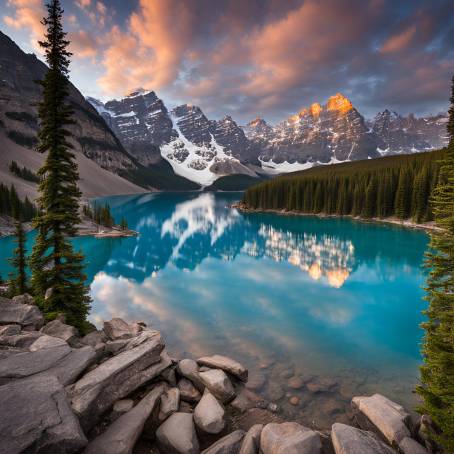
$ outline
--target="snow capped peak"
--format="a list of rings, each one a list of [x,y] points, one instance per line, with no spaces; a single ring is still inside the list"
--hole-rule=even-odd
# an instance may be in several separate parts
[[[152,93],[156,96],[154,92],[151,90],[147,90],[143,88],[138,88],[126,95],[126,98],[134,98],[140,96],[145,96]]]
[[[330,97],[328,100],[326,107],[328,111],[336,111],[342,113],[346,113],[352,109],[353,109],[353,106],[350,100],[340,93],[336,93],[335,95]]]

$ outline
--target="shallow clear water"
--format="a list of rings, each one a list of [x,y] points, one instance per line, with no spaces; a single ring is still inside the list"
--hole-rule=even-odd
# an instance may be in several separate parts
[[[163,331],[171,354],[196,356],[214,353],[226,354],[245,362],[251,370],[251,387],[280,405],[282,411],[305,422],[323,427],[335,420],[345,420],[352,394],[381,392],[410,408],[415,404],[413,389],[418,377],[419,348],[422,332],[420,328],[424,277],[421,265],[428,238],[425,233],[387,226],[342,219],[326,219],[265,214],[242,214],[226,206],[240,198],[242,194],[167,193],[107,198],[116,218],[126,217],[131,228],[140,232],[140,237],[116,239],[77,238],[74,243],[87,255],[87,271],[93,302],[90,318],[95,323],[118,316],[130,321],[141,320]],[[314,385],[296,390],[288,386],[287,379],[294,374],[302,377],[304,382]],[[13,247],[11,238],[0,239],[0,255],[8,258]],[[9,265],[3,258],[0,262],[0,272],[5,278]],[[295,407],[288,403],[289,396],[299,396],[300,402]]]

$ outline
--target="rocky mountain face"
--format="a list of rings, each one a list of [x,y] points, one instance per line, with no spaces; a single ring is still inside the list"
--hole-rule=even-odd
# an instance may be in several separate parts
[[[347,98],[339,93],[328,99],[326,104],[315,103],[273,127],[269,125],[262,119],[253,120],[245,128],[247,138],[262,149],[259,159],[264,169],[270,173],[278,173],[299,170],[317,165],[380,157],[386,154],[418,152],[441,147],[446,144],[446,125],[447,117],[443,115],[428,118],[402,117],[387,110],[377,115],[373,121],[367,122]]]
[[[38,127],[37,112],[38,104],[41,99],[41,88],[35,81],[43,78],[47,68],[45,64],[37,59],[35,55],[25,53],[6,35],[0,32],[0,127],[13,142],[32,149],[36,142],[36,135]],[[70,83],[69,92],[69,102],[74,110],[74,117],[76,124],[69,128],[74,135],[73,144],[76,152],[80,152],[103,168],[116,173],[124,173],[136,167],[134,162],[105,122],[74,86]]]
[[[235,174],[256,175],[246,165],[256,147],[252,142],[247,139],[244,132],[229,116],[219,121],[210,121],[199,107],[186,104],[178,106],[169,111],[153,91],[146,91],[140,88],[121,100],[113,100],[104,104],[98,100],[88,98],[89,102],[93,105],[115,132],[129,152],[144,166],[156,163],[163,159],[171,165],[175,173],[204,186],[209,185],[221,176]]]

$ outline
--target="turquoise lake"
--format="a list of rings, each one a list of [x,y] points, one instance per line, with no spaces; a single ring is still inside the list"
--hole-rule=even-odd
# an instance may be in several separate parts
[[[141,234],[137,237],[114,239],[78,238],[73,241],[86,255],[88,276],[93,300],[90,320],[100,327],[103,320],[118,316],[130,321],[141,320],[163,332],[169,352],[179,357],[185,355],[194,357],[215,353],[228,355],[243,362],[250,368],[251,388],[279,405],[282,412],[321,427],[349,417],[349,401],[353,395],[380,392],[410,408],[417,402],[413,390],[418,380],[422,320],[424,273],[422,265],[428,237],[425,233],[392,226],[354,221],[349,219],[285,216],[270,214],[243,214],[227,206],[241,198],[241,193],[156,193],[134,196],[119,196],[107,198],[116,219],[126,217],[130,227]],[[0,243],[0,273],[5,278],[10,268],[6,260],[14,246],[11,238],[1,238]],[[293,375],[300,376],[306,385],[298,389],[289,388],[287,381]],[[291,395],[299,398],[299,405],[289,405]]]

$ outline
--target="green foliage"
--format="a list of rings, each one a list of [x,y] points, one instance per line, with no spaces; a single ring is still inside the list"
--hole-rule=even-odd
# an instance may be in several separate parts
[[[8,138],[19,145],[23,146],[27,148],[33,148],[37,145],[38,141],[36,137],[34,136],[30,136],[22,133],[18,131],[11,130],[7,132],[7,134]]]
[[[120,229],[124,231],[127,230],[128,230],[128,224],[126,218],[123,217],[121,220],[120,225]]]
[[[28,291],[26,271],[27,260],[26,255],[26,249],[25,245],[26,241],[26,237],[22,222],[20,219],[16,221],[15,228],[15,241],[17,245],[13,252],[13,256],[10,260],[11,265],[14,267],[14,272],[10,274],[10,278],[8,284],[10,297],[23,294]]]
[[[304,171],[278,177],[250,188],[244,194],[243,201],[247,206],[256,209],[287,210],[318,214],[316,213],[359,216],[368,218],[396,216],[402,219],[412,218],[419,222],[430,221],[433,217],[429,203],[430,193],[436,181],[439,167],[438,160],[445,154],[441,151],[413,155],[388,157],[379,159],[355,162],[330,166],[320,166]]]
[[[423,325],[425,333],[422,351],[424,358],[424,364],[421,368],[421,385],[416,389],[424,400],[420,411],[429,415],[441,431],[441,434],[432,434],[434,439],[442,445],[446,453],[454,453],[454,78],[448,127],[450,141],[447,151],[440,163],[440,169],[438,182],[432,194],[432,203],[435,222],[442,230],[431,234],[430,252],[427,253],[426,265],[430,271],[426,291],[426,299],[429,304],[425,313],[427,320]]]
[[[25,180],[38,183],[40,179],[36,174],[24,166],[23,168],[19,167],[16,161],[12,161],[9,167],[9,169],[12,173],[21,178]]]
[[[10,188],[0,182],[0,215],[6,215],[17,219],[21,219],[24,221],[31,221],[37,213],[36,207],[29,200],[27,196],[23,202],[19,197],[14,186],[12,184]]]
[[[67,78],[70,54],[67,50],[69,43],[62,28],[62,9],[59,0],[52,0],[46,5],[48,14],[43,23],[46,28],[45,40],[40,43],[44,50],[49,69],[41,83],[43,91],[43,98],[38,110],[40,123],[38,151],[48,153],[44,164],[38,172],[40,177],[38,205],[39,213],[34,220],[37,235],[30,262],[32,270],[32,286],[34,294],[41,307],[48,317],[60,312],[65,314],[69,323],[84,331],[90,300],[83,271],[84,265],[84,256],[74,251],[71,242],[67,239],[77,233],[77,225],[80,221],[78,210],[79,199],[81,194],[77,185],[78,171],[71,144],[67,139],[71,135],[66,126],[73,124],[71,107],[66,103],[69,82]],[[47,300],[44,296],[48,288],[53,288]]]
[[[100,205],[94,202],[93,206],[87,205],[83,205],[83,214],[91,219],[98,224],[105,226],[110,228],[115,225],[115,221],[111,213],[109,204]]]

